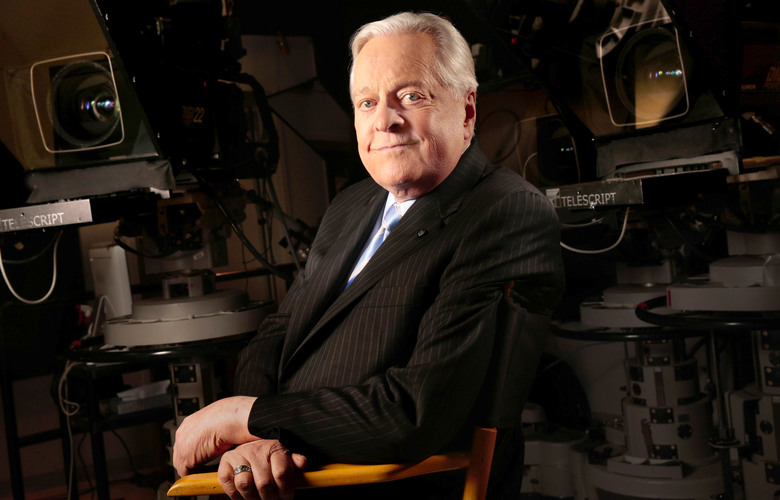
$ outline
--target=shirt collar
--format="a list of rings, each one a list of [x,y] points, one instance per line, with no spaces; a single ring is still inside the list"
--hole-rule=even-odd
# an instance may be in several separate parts
[[[398,202],[400,214],[402,217],[406,212],[417,199],[410,199],[402,202]],[[392,193],[388,192],[384,209],[382,214],[386,213],[388,208],[394,203],[396,203],[396,200]]]

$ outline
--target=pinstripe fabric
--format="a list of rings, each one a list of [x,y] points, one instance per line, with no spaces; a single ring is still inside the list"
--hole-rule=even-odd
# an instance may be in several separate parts
[[[240,356],[236,384],[238,394],[259,395],[250,417],[250,431],[261,437],[279,437],[288,447],[332,460],[361,461],[407,460],[426,456],[448,445],[467,426],[488,365],[493,342],[493,311],[503,283],[514,278],[524,306],[534,312],[548,313],[556,304],[563,285],[557,217],[552,207],[536,189],[512,171],[490,165],[476,145],[471,145],[451,175],[434,190],[416,201],[353,283],[344,291],[347,276],[383,204],[387,193],[369,179],[337,195],[324,217],[305,268],[292,286],[278,312],[262,323],[258,334]]]

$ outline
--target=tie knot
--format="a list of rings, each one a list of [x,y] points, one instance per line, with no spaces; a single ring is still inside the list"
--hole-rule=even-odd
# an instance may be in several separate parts
[[[401,219],[400,205],[396,202],[391,205],[384,214],[383,219],[382,226],[388,230],[392,230],[397,223]]]

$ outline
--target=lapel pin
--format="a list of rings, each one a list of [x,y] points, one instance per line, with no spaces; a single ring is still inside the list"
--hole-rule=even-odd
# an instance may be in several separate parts
[[[417,237],[421,237],[425,235],[428,232],[424,229],[420,229],[417,233]]]

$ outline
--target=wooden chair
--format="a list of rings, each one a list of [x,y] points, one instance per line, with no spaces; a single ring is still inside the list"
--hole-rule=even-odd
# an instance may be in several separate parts
[[[328,464],[316,469],[305,471],[296,477],[296,489],[302,489],[388,482],[426,474],[467,468],[463,500],[482,500],[486,497],[498,429],[519,427],[522,408],[538,363],[548,323],[548,317],[529,313],[513,299],[511,282],[505,286],[503,297],[496,304],[496,340],[490,369],[481,398],[476,407],[484,410],[479,420],[484,426],[475,428],[471,450],[434,455],[420,462],[399,464]],[[176,481],[167,492],[168,496],[220,495],[224,493],[215,472],[188,475]]]

